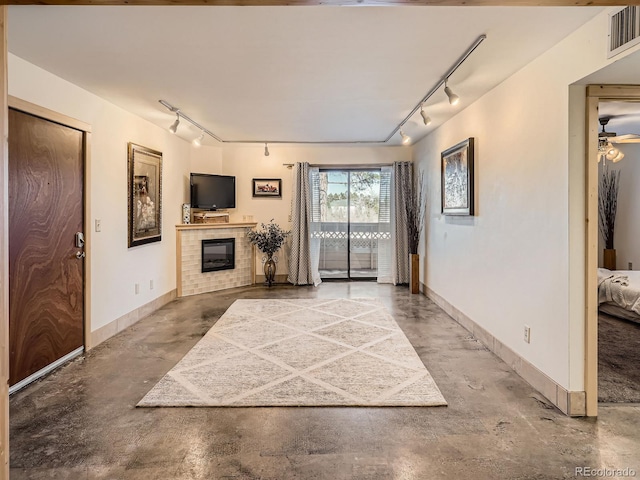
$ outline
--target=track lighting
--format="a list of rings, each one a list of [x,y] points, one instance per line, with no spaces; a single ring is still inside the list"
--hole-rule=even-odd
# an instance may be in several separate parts
[[[202,143],[205,134],[220,142],[224,141],[209,130],[191,118],[185,113],[183,111],[164,100],[160,99],[159,102],[161,104],[171,112],[176,114],[176,119],[169,129],[170,132],[175,134],[179,125],[181,120],[185,121],[197,128],[201,133],[200,137],[192,142],[194,146],[198,146],[197,143],[203,144]]]
[[[460,99],[458,95],[457,95],[449,88],[447,83],[448,79],[446,80],[445,81],[445,87],[444,91],[447,96],[449,99],[449,103],[452,105],[456,105],[458,104]]]
[[[431,119],[424,110],[423,107],[421,104],[420,113],[423,119],[424,125],[427,126],[431,123]]]
[[[180,116],[178,112],[176,112],[176,119],[174,123],[169,127],[169,131],[174,134],[177,132],[177,129],[180,122]]]
[[[350,140],[323,139],[318,141],[300,140],[291,140],[280,138],[272,138],[270,143],[287,144],[334,144],[338,143],[353,144],[374,144],[387,143],[393,139],[397,139],[396,134],[400,133],[402,144],[409,145],[413,140],[401,130],[419,110],[423,122],[426,127],[433,122],[425,110],[426,104],[432,96],[441,91],[442,85],[451,105],[457,105],[460,99],[447,84],[449,79],[488,36],[482,34],[472,43],[447,71],[443,73],[432,87],[396,125],[388,134],[386,138],[382,139]],[[172,133],[176,133],[179,123],[184,121],[199,129],[205,134],[221,143],[244,143],[257,144],[264,143],[264,156],[269,156],[268,142],[263,136],[261,140],[245,139],[223,139],[190,117],[177,107],[160,98],[159,102],[172,113],[176,114],[176,119],[169,129]]]
[[[203,139],[204,141],[204,132],[202,132],[200,136],[194,139],[192,143],[195,148],[200,147],[202,144]]]
[[[426,94],[400,122],[384,141],[387,142],[393,138],[400,129],[419,111],[425,126],[431,124],[431,119],[425,110],[425,106],[429,99],[439,91],[444,84],[444,93],[446,94],[451,105],[457,105],[460,100],[459,96],[454,93],[448,85],[448,80],[476,49],[487,37],[485,34],[481,34],[453,65],[439,79]]]

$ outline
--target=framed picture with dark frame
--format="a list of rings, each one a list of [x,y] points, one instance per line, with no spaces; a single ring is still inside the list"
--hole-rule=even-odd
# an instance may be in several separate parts
[[[161,196],[162,182],[162,153],[133,143],[128,142],[128,248],[149,243],[161,241],[161,217],[162,200]]]
[[[253,197],[282,197],[281,187],[282,179],[252,179],[253,187]]]
[[[474,215],[474,138],[470,137],[441,153],[441,202],[443,215]]]

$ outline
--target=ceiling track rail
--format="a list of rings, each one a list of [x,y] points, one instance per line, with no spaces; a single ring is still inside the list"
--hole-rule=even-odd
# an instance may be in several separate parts
[[[391,139],[402,127],[421,107],[424,103],[440,89],[455,72],[488,36],[482,33],[473,43],[444,75],[427,93],[391,132],[384,140],[365,140],[345,141],[341,140],[333,141],[306,141],[284,140],[226,140],[221,138],[194,120],[184,113],[177,107],[162,99],[158,101],[170,111],[194,126],[204,133],[221,143],[240,144],[287,144],[318,145],[356,145],[360,144],[377,145],[382,145],[388,143]]]

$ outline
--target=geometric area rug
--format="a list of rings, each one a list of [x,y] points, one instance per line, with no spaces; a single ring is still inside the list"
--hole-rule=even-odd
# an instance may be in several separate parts
[[[191,406],[195,407],[322,406],[441,406],[447,403],[414,349],[394,319],[378,300],[370,298],[353,299],[280,299],[276,300],[248,299],[236,300],[204,337],[138,403],[138,407],[168,407]]]

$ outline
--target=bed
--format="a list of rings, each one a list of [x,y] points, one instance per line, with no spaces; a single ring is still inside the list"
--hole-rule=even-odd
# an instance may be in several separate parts
[[[598,268],[598,295],[599,311],[614,316],[640,323],[640,271],[609,270],[602,268]]]

